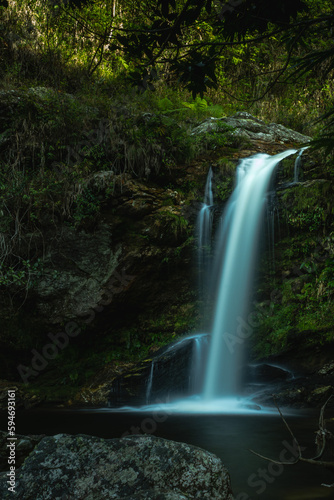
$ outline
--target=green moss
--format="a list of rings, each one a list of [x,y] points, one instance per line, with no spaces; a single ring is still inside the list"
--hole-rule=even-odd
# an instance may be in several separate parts
[[[47,381],[42,378],[35,382],[25,386],[25,392],[29,393],[32,395],[37,395],[43,403],[53,402],[51,403],[59,402],[63,403],[73,399],[78,390],[78,387],[72,384],[60,385],[52,381]],[[39,382],[43,380],[43,384]]]
[[[184,335],[191,332],[197,323],[197,308],[195,303],[186,303],[172,306],[167,310],[169,311],[158,315],[152,315],[149,317],[140,317],[141,329],[145,334],[146,338],[150,340],[151,343],[160,342],[168,343],[175,339],[177,336]]]
[[[298,185],[292,188],[286,190],[282,197],[284,219],[287,224],[295,230],[302,230],[306,229],[312,232],[315,232],[332,222],[332,206],[327,201],[333,190],[332,182],[324,180],[316,180],[310,182],[305,185]]]
[[[174,233],[174,236],[177,237],[181,235],[189,235],[189,224],[188,220],[181,215],[170,210],[161,210],[157,215],[157,220],[159,224],[168,228],[171,233]]]
[[[293,236],[287,237],[278,242],[275,249],[275,272],[271,274],[267,271],[269,262],[264,259],[261,268],[263,273],[260,282],[259,292],[262,299],[271,303],[264,308],[266,314],[262,314],[260,325],[256,330],[253,341],[254,353],[260,357],[277,354],[287,349],[302,349],[308,346],[323,345],[333,340],[334,324],[334,263],[331,233],[325,237],[316,237],[309,231],[302,230]]]

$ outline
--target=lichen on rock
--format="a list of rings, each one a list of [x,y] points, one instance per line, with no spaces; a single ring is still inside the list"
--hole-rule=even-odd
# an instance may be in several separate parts
[[[16,495],[23,500],[60,500],[64,498],[101,500],[106,499],[132,499],[179,500],[184,499],[233,500],[229,474],[219,458],[205,450],[183,443],[179,443],[147,435],[126,437],[121,439],[105,439],[84,435],[73,436],[64,434],[43,438],[17,473]],[[0,495],[2,499],[12,498],[12,493],[7,490],[6,477],[4,472],[0,480]]]
[[[192,133],[196,135],[203,134],[217,130],[219,125],[223,124],[234,129],[232,133],[237,137],[241,139],[252,140],[259,140],[271,143],[277,142],[282,143],[303,143],[308,142],[311,138],[284,126],[280,124],[272,123],[268,124],[246,112],[238,112],[232,116],[219,119],[209,118],[193,129]]]

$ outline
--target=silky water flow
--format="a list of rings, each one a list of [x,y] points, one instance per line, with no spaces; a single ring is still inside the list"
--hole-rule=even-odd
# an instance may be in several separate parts
[[[259,406],[251,404],[251,397],[242,397],[242,371],[247,340],[253,331],[251,323],[252,311],[249,310],[249,299],[251,295],[254,279],[254,270],[259,248],[259,241],[263,226],[268,192],[275,169],[283,159],[298,152],[292,149],[272,156],[265,154],[258,154],[240,161],[237,167],[236,174],[235,188],[225,208],[215,236],[214,257],[212,262],[207,261],[212,242],[213,173],[210,167],[205,188],[204,201],[198,215],[197,226],[199,274],[208,274],[200,281],[207,283],[211,297],[215,295],[215,301],[211,332],[183,338],[174,345],[169,347],[166,352],[180,347],[184,341],[191,340],[193,344],[193,358],[189,375],[192,396],[167,402],[163,405],[166,411],[188,413],[252,413],[259,410]],[[146,393],[146,406],[140,407],[144,411],[161,410],[162,404],[152,405],[152,387],[154,383],[154,373],[160,359],[155,359],[152,363]],[[270,409],[262,409],[261,413],[276,413]],[[124,411],[133,411],[128,406]]]

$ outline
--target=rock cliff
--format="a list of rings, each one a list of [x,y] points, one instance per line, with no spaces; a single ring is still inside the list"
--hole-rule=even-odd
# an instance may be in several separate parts
[[[218,217],[233,187],[235,167],[239,158],[259,152],[274,153],[308,142],[309,138],[279,125],[265,123],[243,111],[229,118],[208,119],[192,128],[190,135],[202,149],[201,157],[196,160],[166,164],[161,160],[160,168],[135,171],[128,168],[122,173],[117,168],[102,169],[69,179],[57,202],[47,204],[43,213],[40,197],[44,194],[36,189],[34,209],[39,211],[40,225],[30,232],[10,233],[7,217],[3,212],[1,240],[3,249],[9,249],[19,257],[19,266],[3,270],[2,291],[0,298],[2,378],[39,384],[41,375],[47,384],[56,385],[60,401],[67,388],[73,386],[73,393],[66,395],[74,397],[78,387],[82,388],[75,401],[97,404],[106,399],[114,378],[129,369],[138,360],[151,359],[162,346],[198,328],[202,321],[197,286],[195,222],[202,198],[206,175],[210,165],[214,171],[214,192]],[[320,164],[305,152],[299,183],[290,186],[293,179],[293,160],[285,161],[279,170],[277,203],[281,227],[281,240],[276,249],[275,277],[264,270],[255,300],[260,303],[269,299],[276,282],[283,297],[265,318],[256,333],[254,351],[260,358],[277,353],[290,346],[288,338],[295,330],[292,324],[280,325],[280,313],[290,299],[292,287],[297,287],[291,302],[297,307],[302,296],[306,302],[312,279],[322,302],[331,294],[331,265],[319,267],[319,277],[312,270],[312,250],[320,236],[323,248],[327,248],[333,222],[330,195],[333,185],[330,173],[324,173]],[[33,106],[39,110],[56,97],[42,90],[21,95],[1,93],[0,100],[5,125],[10,124],[18,110]],[[140,124],[148,131],[168,125],[182,133],[177,124],[166,122],[164,118],[147,114],[133,121],[137,128]],[[303,266],[303,276],[288,276],[296,266]],[[59,184],[59,166],[53,163],[56,179],[53,189]],[[302,255],[297,255],[298,239],[304,241]],[[311,329],[300,320],[297,330],[303,331]],[[6,135],[2,146],[5,152],[11,138]],[[330,336],[332,326],[328,323],[325,334]],[[309,227],[312,239],[304,236]],[[66,100],[72,105],[73,100],[69,95]]]

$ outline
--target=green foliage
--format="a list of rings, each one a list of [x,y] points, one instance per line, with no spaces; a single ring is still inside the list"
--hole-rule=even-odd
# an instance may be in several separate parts
[[[216,184],[216,192],[218,197],[222,202],[226,202],[230,196],[233,190],[234,177],[227,177],[225,180]]]
[[[81,194],[76,198],[74,205],[73,214],[73,218],[76,224],[80,224],[84,220],[94,220],[97,214],[99,213],[101,201],[97,195],[89,189],[85,188]]]
[[[334,297],[334,259],[326,259],[325,265],[317,279],[318,290],[317,291],[317,297],[321,299],[321,301],[333,301]]]
[[[277,243],[275,252],[279,255],[276,265],[276,275],[275,282],[268,283],[268,277],[265,281],[268,287],[268,293],[271,298],[270,304],[266,303],[265,307],[256,306],[262,314],[260,325],[256,332],[255,349],[259,356],[266,356],[279,353],[287,349],[295,349],[325,344],[333,340],[334,284],[334,266],[332,240],[331,234],[324,238],[312,236],[307,227],[304,230]],[[281,278],[277,275],[281,273]]]
[[[217,121],[213,123],[213,127],[205,133],[198,136],[198,141],[200,142],[203,149],[214,150],[226,147],[234,147],[240,144],[240,140],[236,138],[233,132],[233,128],[221,121],[217,120]]]
[[[19,289],[23,289],[27,290],[35,285],[37,281],[43,274],[43,263],[42,259],[38,258],[34,263],[29,260],[22,260],[16,264],[10,266],[6,266],[4,262],[0,263],[0,286],[6,287],[13,286]]]
[[[191,331],[196,323],[196,318],[194,305],[190,303],[170,307],[170,311],[156,315],[152,314],[148,317],[140,319],[140,327],[133,327],[125,328],[115,331],[110,335],[100,339],[98,348],[93,349],[82,346],[75,346],[71,344],[54,359],[50,363],[48,371],[41,379],[42,385],[37,385],[43,392],[43,387],[49,387],[53,385],[60,386],[59,395],[66,395],[65,386],[77,389],[84,384],[107,364],[121,361],[122,363],[137,362],[148,357],[152,351],[164,346],[177,339],[177,337]],[[89,338],[85,339],[89,346]]]
[[[168,210],[160,211],[158,215],[159,220],[161,220],[163,224],[166,224],[171,230],[174,234],[175,238],[180,236],[189,234],[189,225],[188,221],[182,216]]]
[[[8,98],[12,106],[5,105],[5,129],[2,135],[2,154],[0,162],[0,228],[3,233],[13,233],[5,252],[9,256],[18,240],[30,231],[39,230],[46,226],[67,223],[78,226],[94,222],[100,208],[113,194],[113,186],[110,177],[97,176],[94,182],[94,174],[112,170],[115,174],[127,172],[146,177],[161,175],[177,162],[186,162],[198,154],[199,148],[195,138],[190,135],[187,128],[175,119],[157,112],[144,114],[140,109],[131,111],[119,104],[106,109],[106,103],[94,102],[95,106],[74,96],[42,87],[5,93],[3,98],[6,103]],[[184,231],[184,224],[173,221],[175,232]],[[170,107],[168,98],[164,105]]]
[[[128,122],[128,127],[124,132],[129,136],[129,142],[135,146],[137,151],[140,150],[146,158],[146,162],[149,162],[147,170],[154,168],[155,172],[159,170],[160,166],[168,166],[178,161],[189,161],[196,155],[196,146],[195,139],[188,133],[186,129],[177,123],[177,121],[170,117],[162,114],[157,114],[153,115],[148,115],[135,121],[133,128]],[[153,157],[151,159],[147,157],[150,153]],[[150,160],[153,162],[150,166]]]
[[[310,123],[331,106],[333,95],[333,85],[330,78],[332,45],[331,30],[334,21],[330,2],[317,0],[293,3],[283,0],[279,0],[275,8],[270,10],[264,1],[244,2],[235,9],[228,10],[222,15],[218,7],[210,9],[211,2],[174,2],[163,8],[149,1],[139,6],[129,2],[113,3],[113,10],[109,4],[95,1],[78,5],[70,2],[52,4],[38,0],[32,0],[28,6],[24,0],[18,0],[5,9],[5,23],[1,24],[0,35],[4,48],[0,55],[3,72],[3,88],[20,85],[25,87],[50,86],[73,93],[99,95],[104,101],[120,92],[129,93],[127,79],[130,74],[134,83],[143,91],[142,99],[153,84],[157,92],[155,107],[158,112],[188,115],[187,109],[217,117],[244,108],[272,121],[277,121],[302,131],[310,130]],[[64,111],[69,112],[70,104],[63,105],[55,96],[54,102],[45,103],[45,115],[49,114],[50,130],[64,122],[64,137],[67,133]],[[177,102],[171,94],[179,93],[180,81],[190,90]],[[66,155],[67,142],[60,138],[60,143],[44,153],[51,156],[62,146]],[[275,82],[276,75],[280,75],[282,67],[291,70],[288,79]],[[330,143],[332,135],[330,122],[323,132],[323,139]],[[258,18],[252,16],[256,11],[267,12]],[[255,43],[260,30],[265,39]],[[196,98],[194,103],[187,102],[190,93]],[[281,32],[274,31],[277,23]],[[287,49],[289,53],[290,60],[286,61]],[[283,26],[282,19],[288,20]],[[308,11],[303,8],[306,2]]]
[[[307,229],[313,232],[317,232],[329,225],[332,217],[331,208],[326,201],[331,192],[332,187],[330,181],[320,180],[310,182],[307,186],[297,186],[291,189],[287,190],[283,196],[284,210],[284,216],[285,220],[289,226],[298,231]]]
[[[292,214],[287,214],[287,219],[288,223],[292,228],[297,229],[304,229],[308,228],[311,231],[318,231],[322,227],[324,219],[324,209],[321,207],[315,207],[313,208],[309,207],[308,206],[309,210],[305,212],[306,211],[295,212]]]
[[[186,102],[182,102],[183,105],[191,110],[199,112],[204,111],[208,108],[208,104],[206,100],[197,96],[194,100],[194,101],[190,103]]]
[[[173,102],[172,104],[171,100],[166,97],[163,98],[158,100],[157,105],[159,110],[162,112],[168,111],[173,109],[174,107]]]
[[[301,270],[305,270],[308,273],[312,273],[316,272],[317,268],[316,263],[313,261],[305,261],[301,264],[300,268]]]
[[[214,104],[210,103],[207,99],[201,98],[198,95],[195,99],[190,102],[182,101],[182,105],[187,109],[191,110],[195,115],[197,119],[209,117],[213,117],[218,118],[225,116],[223,108],[220,104]]]
[[[326,155],[333,155],[334,145],[334,118],[333,95],[333,90],[331,87],[330,92],[330,96],[331,100],[330,104],[331,108],[328,112],[323,114],[317,122],[324,123],[318,133],[316,138],[311,142],[311,146],[315,149],[319,149],[320,148],[324,149]]]
[[[171,306],[168,312],[157,315],[153,315],[149,318],[145,318],[142,328],[145,330],[145,338],[151,339],[150,341],[154,343],[158,342],[158,345],[162,343],[166,344],[174,340],[177,335],[184,335],[191,332],[197,325],[196,311],[195,304],[191,303],[182,304]]]

